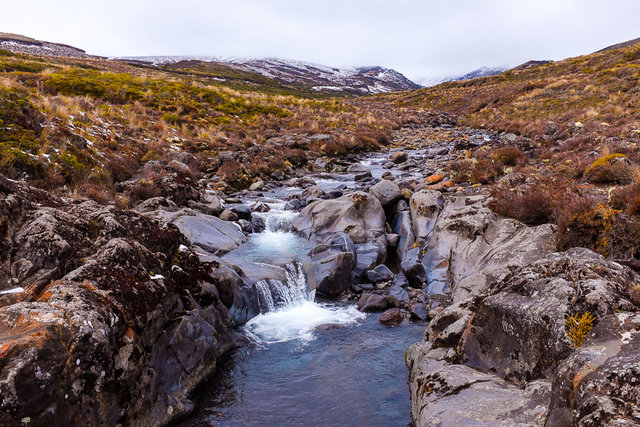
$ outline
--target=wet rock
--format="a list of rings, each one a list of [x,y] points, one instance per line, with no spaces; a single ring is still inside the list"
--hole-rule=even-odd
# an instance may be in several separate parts
[[[401,200],[397,202],[393,212],[391,224],[393,232],[399,236],[398,244],[396,245],[396,249],[399,259],[403,259],[406,251],[412,248],[415,242],[415,236],[413,230],[409,206],[406,201]]]
[[[251,224],[252,229],[253,233],[259,233],[263,232],[266,228],[266,226],[265,222],[263,218],[257,215],[252,215]]]
[[[420,252],[420,248],[416,247],[405,252],[405,256],[401,263],[402,272],[406,278],[410,286],[417,288],[422,288],[427,279],[426,271],[419,258]]]
[[[367,193],[355,192],[333,200],[326,200],[313,202],[303,209],[298,216],[294,218],[292,224],[295,229],[309,239],[313,238],[323,241],[339,232],[347,232],[355,227],[362,227],[366,241],[378,239],[384,240],[384,233],[385,215],[381,204],[375,197]]]
[[[381,176],[382,179],[385,180],[393,181],[395,180],[395,176],[389,171],[385,171]]]
[[[393,284],[388,291],[387,297],[387,301],[391,306],[398,307],[405,307],[410,301],[409,295],[407,291],[397,284]]]
[[[387,307],[387,303],[385,297],[381,295],[372,293],[363,293],[357,303],[358,310],[365,312],[369,312],[382,311]]]
[[[404,313],[402,312],[400,308],[391,308],[382,313],[379,319],[381,323],[389,325],[398,325],[402,323],[405,319]]]
[[[404,288],[405,287],[409,285],[409,283],[406,277],[403,273],[399,273],[395,275],[395,276],[392,283],[393,286],[399,286]]]
[[[350,173],[360,174],[364,174],[368,173],[370,175],[371,172],[369,167],[363,165],[359,163],[358,163],[350,165],[347,169],[347,172]]]
[[[317,186],[313,185],[313,186],[308,187],[302,192],[300,196],[301,200],[308,201],[323,199],[327,198],[326,192]]]
[[[425,321],[429,319],[428,311],[425,305],[421,303],[418,303],[413,306],[410,311],[411,317],[418,320]]]
[[[408,154],[405,152],[401,151],[397,151],[392,154],[391,158],[393,163],[398,164],[405,162],[408,158]]]
[[[440,212],[444,206],[444,198],[439,192],[431,190],[422,190],[412,194],[409,204],[413,228],[416,240],[420,246],[424,245],[429,239],[434,228]]]
[[[236,221],[239,219],[238,215],[234,212],[228,209],[226,209],[221,213],[220,213],[219,217],[221,220],[231,222]]]
[[[221,255],[234,249],[246,241],[246,237],[237,225],[220,219],[216,217],[205,215],[198,215],[194,216],[181,216],[173,222],[187,238],[190,242],[215,255]]]
[[[292,199],[285,204],[284,209],[287,210],[298,210],[302,208],[302,204],[300,200],[296,199]]]
[[[350,287],[352,271],[355,264],[354,253],[342,251],[340,247],[325,245],[320,245],[313,249],[309,254],[309,260],[303,264],[307,278],[307,282],[309,290],[317,289],[317,292],[328,297],[335,298]]]
[[[250,206],[240,204],[242,205],[236,205],[231,207],[230,210],[237,215],[239,219],[242,219],[250,221],[251,220],[251,216],[252,210]]]
[[[375,196],[379,200],[383,207],[389,206],[395,202],[403,196],[400,189],[396,184],[391,181],[386,180],[382,180],[370,188],[369,192]]]
[[[374,268],[375,266],[384,262],[386,254],[386,250],[381,243],[375,241],[370,243],[358,244],[356,246],[356,265],[353,272],[355,280],[360,279],[366,272]]]
[[[384,265],[377,265],[374,269],[367,272],[366,275],[367,279],[375,284],[379,284],[378,283],[392,280],[394,276],[392,272]]]
[[[252,225],[252,223],[248,221],[243,219],[239,219],[237,222],[243,232],[247,233],[251,233],[253,228]]]
[[[270,211],[271,209],[267,204],[260,202],[256,202],[255,204],[251,206],[251,211],[254,212],[258,212],[262,213]]]

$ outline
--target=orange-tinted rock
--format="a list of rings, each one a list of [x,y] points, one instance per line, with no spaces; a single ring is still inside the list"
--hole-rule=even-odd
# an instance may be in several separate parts
[[[425,178],[424,182],[429,185],[435,184],[443,180],[445,178],[441,175],[439,174],[435,174]]]

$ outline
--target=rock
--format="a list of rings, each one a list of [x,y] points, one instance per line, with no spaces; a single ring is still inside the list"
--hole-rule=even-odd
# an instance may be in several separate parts
[[[439,192],[431,190],[422,190],[412,194],[410,201],[410,207],[413,229],[416,240],[420,246],[424,245],[430,237],[439,215],[444,205],[444,200],[442,196]]]
[[[285,177],[284,173],[280,170],[278,169],[271,173],[271,177],[276,180],[280,181],[284,179],[285,179]]]
[[[251,207],[251,211],[254,212],[258,212],[262,213],[270,211],[272,209],[266,204],[261,202],[257,202]]]
[[[394,181],[395,179],[395,177],[392,172],[388,171],[385,171],[381,176],[382,179],[385,180]]]
[[[399,273],[395,275],[395,276],[392,283],[393,286],[399,286],[405,288],[403,287],[409,286],[408,280],[407,280],[405,275],[403,273]]]
[[[234,249],[246,241],[246,237],[242,232],[239,227],[234,224],[212,216],[204,215],[199,215],[195,216],[182,216],[176,219],[174,223],[187,238],[191,243],[215,255],[221,255]]]
[[[195,253],[181,246],[187,242],[176,226],[157,222],[132,210],[122,211],[90,201],[66,201],[0,176],[0,217],[4,218],[0,232],[0,290],[22,286],[26,292],[12,294],[12,300],[0,295],[0,326],[2,345],[0,356],[0,421],[3,425],[78,425],[117,425],[132,419],[138,425],[163,425],[194,408],[189,398],[197,385],[214,372],[218,359],[239,345],[240,339],[234,331],[234,323],[207,273],[211,266],[200,261]]]
[[[369,173],[370,176],[370,168],[359,163],[358,163],[350,165],[347,169],[347,172],[350,173],[360,174],[365,173]]]
[[[638,370],[638,346],[632,344],[640,335],[636,326],[638,306],[633,302],[632,287],[640,278],[632,271],[586,249],[577,248],[561,253],[552,253],[492,282],[483,295],[476,296],[443,309],[428,325],[424,342],[414,344],[407,353],[407,363],[411,371],[412,415],[419,426],[439,423],[446,425],[463,420],[498,425],[516,420],[520,424],[543,425],[587,425],[597,419],[597,424],[611,424],[613,420],[625,418],[625,410],[638,396],[635,386],[629,386],[628,377]],[[577,350],[573,349],[566,332],[566,316],[591,311],[599,324],[587,334],[585,343]]]
[[[265,185],[264,181],[261,180],[257,180],[250,185],[249,190],[252,191],[260,191],[264,189]]]
[[[418,303],[413,306],[410,311],[411,317],[418,320],[425,321],[429,319],[428,311],[425,305],[421,303]]]
[[[440,214],[422,261],[428,276],[428,292],[432,294],[445,292],[451,289],[454,302],[461,301],[472,295],[478,295],[487,289],[489,282],[503,277],[515,268],[520,267],[538,259],[554,250],[554,240],[555,226],[547,224],[535,227],[528,227],[516,220],[499,218],[487,207],[488,198],[481,196],[453,196]]]
[[[403,322],[405,318],[400,308],[391,308],[382,313],[379,319],[381,323],[389,325],[398,325]]]
[[[399,259],[403,259],[406,251],[412,248],[415,242],[415,237],[412,224],[410,211],[407,202],[403,200],[399,200],[396,205],[393,211],[391,224],[393,232],[399,236],[398,244],[395,246]]]
[[[309,187],[308,187],[302,192],[300,196],[301,200],[308,201],[322,199],[327,199],[327,193],[319,187],[314,185]]]
[[[400,189],[394,182],[386,180],[382,180],[370,188],[369,192],[375,196],[379,200],[383,207],[389,206],[395,202],[403,196]]]
[[[429,176],[424,180],[425,184],[431,185],[436,184],[442,181],[445,178],[441,175],[439,174],[435,174]]]
[[[248,205],[244,205],[240,204],[241,205],[236,205],[231,207],[230,210],[237,215],[239,219],[242,219],[250,221],[251,219],[251,215],[252,211],[250,207]]]
[[[309,261],[304,263],[304,268],[307,278],[307,283],[309,290],[316,289],[318,293],[332,298],[336,297],[349,288],[351,284],[352,271],[355,264],[354,253],[349,251],[342,251],[343,248],[337,246],[321,245],[315,247],[309,254]]]
[[[385,261],[386,251],[385,247],[378,241],[373,241],[375,242],[360,244],[356,245],[356,265],[353,271],[354,279],[358,280],[368,271],[372,269],[377,265],[382,263]]]
[[[397,284],[393,284],[388,290],[387,301],[390,306],[399,307],[405,307],[410,301],[409,295],[407,291]]]
[[[292,224],[294,228],[308,239],[313,238],[322,242],[340,231],[352,235],[349,230],[359,227],[363,230],[364,238],[368,241],[379,239],[386,244],[384,233],[385,215],[381,204],[374,196],[363,192],[355,192],[333,200],[325,200],[313,202],[303,209],[298,216],[293,219]]]
[[[243,232],[247,233],[251,233],[253,229],[252,224],[252,223],[248,221],[243,219],[239,219],[237,222]]]
[[[298,210],[302,208],[302,203],[297,199],[292,199],[285,204],[284,209],[287,210]]]
[[[237,221],[239,218],[237,214],[232,211],[228,209],[226,209],[218,216],[221,220],[230,222]]]
[[[419,257],[420,253],[420,249],[416,247],[405,252],[405,256],[401,263],[402,272],[408,281],[409,285],[415,288],[422,288],[427,279],[425,268],[420,261]]]
[[[366,275],[368,280],[376,284],[378,283],[392,280],[394,276],[392,272],[384,265],[378,265],[372,270],[368,271]]]
[[[387,306],[386,300],[384,296],[372,293],[363,293],[357,303],[358,310],[365,312],[369,312],[380,311],[384,310]]]
[[[145,213],[154,211],[158,210],[162,210],[170,212],[175,212],[179,210],[178,206],[171,200],[164,197],[154,197],[145,200],[141,202],[134,207],[137,212]]]
[[[401,151],[397,151],[392,154],[391,158],[393,163],[398,164],[405,162],[408,158],[408,154],[405,152]]]
[[[400,240],[400,239],[399,235],[395,234],[386,234],[386,238],[388,246],[392,248],[393,248],[397,247]]]
[[[253,233],[261,233],[266,230],[266,225],[264,219],[261,217],[257,215],[252,215],[251,220],[251,225]]]

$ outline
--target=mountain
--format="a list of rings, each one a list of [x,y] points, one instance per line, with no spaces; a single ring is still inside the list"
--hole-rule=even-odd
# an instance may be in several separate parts
[[[209,68],[223,66],[244,72],[254,72],[283,84],[305,88],[313,91],[338,94],[343,93],[358,95],[369,94],[376,94],[416,89],[422,87],[395,70],[377,66],[350,68],[339,68],[306,62],[271,58],[258,59],[244,58],[229,58],[186,56],[146,56],[141,57],[123,57],[117,59],[174,68]]]
[[[0,32],[0,49],[16,53],[21,53],[37,55],[46,55],[62,57],[83,58],[94,57],[88,54],[83,50],[75,47],[63,44],[38,40],[17,34],[5,33]]]
[[[508,69],[504,67],[481,67],[466,74],[462,76],[455,78],[449,79],[449,81],[455,81],[468,80],[477,78],[490,76],[502,73]]]

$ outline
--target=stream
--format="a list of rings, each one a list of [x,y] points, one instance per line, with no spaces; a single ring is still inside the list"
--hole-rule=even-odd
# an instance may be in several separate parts
[[[421,339],[426,325],[419,322],[392,327],[379,323],[379,314],[363,314],[352,304],[333,303],[316,299],[315,291],[309,292],[301,264],[313,245],[301,237],[289,231],[291,221],[298,213],[285,209],[286,198],[303,190],[292,187],[278,187],[264,192],[259,196],[244,196],[241,204],[265,203],[271,210],[258,214],[267,226],[263,232],[250,234],[247,242],[222,257],[226,261],[238,265],[250,275],[253,268],[264,266],[278,266],[286,269],[286,280],[259,280],[256,284],[262,313],[248,321],[241,330],[250,339],[252,344],[236,351],[218,367],[217,374],[201,387],[195,398],[196,408],[193,414],[178,425],[185,426],[221,425],[226,426],[269,425],[285,426],[336,425],[398,426],[411,424],[408,373],[404,361],[404,353],[411,344]],[[322,174],[312,176],[317,185],[326,191],[348,191],[358,188],[353,174],[343,173],[339,175]],[[374,178],[378,179],[387,169],[381,167],[387,156],[377,156],[361,161],[362,165],[369,167]],[[390,169],[395,176],[412,176],[406,172]]]

